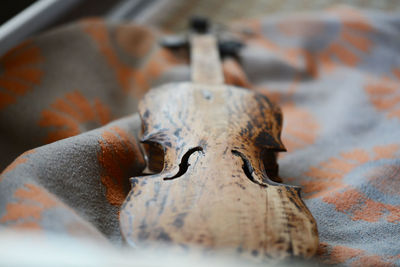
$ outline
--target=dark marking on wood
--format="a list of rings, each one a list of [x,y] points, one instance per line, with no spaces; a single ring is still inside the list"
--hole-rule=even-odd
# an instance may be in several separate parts
[[[173,225],[177,228],[181,228],[184,224],[184,220],[187,215],[187,213],[181,213],[177,215],[173,223]]]
[[[172,147],[172,146],[171,142],[165,142],[164,145],[170,148]]]
[[[147,119],[149,117],[150,113],[151,112],[147,109],[143,114],[143,119]]]
[[[242,190],[246,190],[246,187],[241,184],[237,182],[234,183],[242,189]]]
[[[171,242],[171,237],[163,230],[162,229],[157,238],[157,239],[163,241],[167,242]]]
[[[149,238],[150,234],[151,233],[144,231],[146,230],[141,230],[143,231],[140,231],[138,235],[138,239],[142,241],[145,240],[147,240]]]
[[[162,200],[158,214],[161,215],[163,213],[166,203],[168,196],[169,195],[164,195]]]
[[[134,195],[135,196],[139,196],[142,192],[142,190],[138,190]],[[130,199],[130,196],[129,197]]]
[[[275,138],[268,133],[263,131],[258,134],[255,140],[255,145],[262,147],[279,150],[282,149],[280,144],[275,140]]]
[[[175,130],[174,134],[177,138],[181,137],[180,136],[179,137],[180,133],[182,130],[183,129],[179,128]]]
[[[132,189],[135,188],[135,187],[139,182],[137,178],[131,178],[130,180]]]

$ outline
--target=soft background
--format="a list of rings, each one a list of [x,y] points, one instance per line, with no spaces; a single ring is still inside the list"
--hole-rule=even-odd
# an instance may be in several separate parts
[[[316,258],[319,262],[349,266],[387,266],[400,265],[399,227],[400,215],[400,51],[400,15],[340,6],[319,12],[278,14],[232,22],[221,20],[225,28],[243,39],[247,46],[241,53],[242,68],[230,61],[223,63],[228,82],[263,93],[281,105],[284,115],[283,140],[289,151],[279,157],[280,173],[285,183],[301,185],[306,203],[317,220],[321,244]],[[170,31],[184,27],[178,20],[169,26],[160,14],[171,14],[155,7],[142,16],[141,25],[110,23],[100,19],[88,19],[45,32],[21,44],[0,59],[0,161],[3,171],[0,177],[0,222],[3,228],[36,230],[42,233],[57,233],[121,244],[118,222],[118,209],[129,189],[128,178],[139,173],[145,165],[136,139],[141,121],[134,115],[139,98],[150,88],[164,82],[189,79],[188,59],[184,53],[175,54],[159,47],[157,40],[162,34],[158,23],[166,25],[163,30]],[[187,19],[175,14],[175,18]]]

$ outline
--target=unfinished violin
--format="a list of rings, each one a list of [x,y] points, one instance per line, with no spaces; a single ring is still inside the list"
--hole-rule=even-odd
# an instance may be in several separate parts
[[[139,104],[139,111],[142,122],[142,134],[141,139],[147,159],[147,168],[154,174],[131,178],[132,188],[121,209],[120,222],[122,234],[128,243],[137,246],[142,246],[165,243],[186,247],[195,246],[210,249],[226,249],[260,258],[283,258],[293,255],[307,258],[315,254],[318,244],[318,234],[315,220],[301,199],[299,187],[282,184],[278,174],[277,153],[286,150],[281,140],[282,118],[281,110],[265,96],[246,89],[224,84],[216,38],[208,31],[206,22],[201,20],[194,23],[196,31],[190,34],[190,43],[192,82],[171,83],[149,91]]]

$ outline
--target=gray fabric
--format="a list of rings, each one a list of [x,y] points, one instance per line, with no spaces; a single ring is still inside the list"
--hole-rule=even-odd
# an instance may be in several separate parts
[[[321,244],[317,259],[321,262],[346,266],[383,266],[400,265],[399,234],[400,206],[399,187],[400,145],[398,138],[400,131],[399,81],[400,77],[399,37],[399,15],[368,12],[342,7],[317,14],[279,16],[263,19],[243,21],[229,25],[247,45],[241,54],[243,70],[232,61],[224,61],[224,72],[227,81],[265,94],[282,107],[284,116],[283,141],[289,152],[279,157],[280,173],[285,183],[301,185],[306,203],[317,220]],[[36,37],[1,59],[0,102],[1,141],[6,144],[0,152],[2,162],[7,162],[18,153],[36,147],[33,151],[20,156],[4,170],[0,178],[0,223],[5,227],[38,229],[71,235],[71,229],[84,229],[79,233],[99,237],[106,237],[118,244],[121,240],[118,227],[118,209],[129,188],[128,178],[139,174],[144,167],[144,160],[137,141],[137,135],[140,128],[135,112],[138,99],[150,88],[164,82],[183,79],[188,76],[187,55],[175,53],[161,49],[156,42],[159,32],[132,25],[113,25],[97,20],[87,20]],[[29,84],[28,89],[20,90],[3,82],[8,79],[16,79],[22,84]],[[122,116],[129,116],[98,129],[86,132]],[[18,61],[10,60],[14,52],[24,56]],[[32,70],[22,75],[19,71],[24,68]],[[46,145],[57,138],[62,140]],[[27,53],[28,48],[36,51]]]

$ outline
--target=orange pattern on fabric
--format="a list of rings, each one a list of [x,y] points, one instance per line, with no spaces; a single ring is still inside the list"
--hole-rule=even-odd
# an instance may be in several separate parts
[[[299,48],[289,48],[283,47],[273,42],[264,36],[263,37],[262,22],[259,20],[249,20],[245,21],[241,21],[241,25],[244,25],[251,33],[251,35],[245,37],[247,43],[251,44],[255,44],[259,46],[263,47],[270,51],[274,51],[278,55],[282,57],[291,66],[295,67],[298,57],[304,53],[303,49]]]
[[[4,175],[13,170],[21,164],[25,163],[29,159],[25,156],[27,156],[34,153],[36,151],[33,149],[28,151],[27,151],[22,154],[17,158],[9,165],[3,171],[0,175],[0,182],[1,182]]]
[[[284,125],[282,133],[282,140],[286,147],[288,152],[292,152],[298,150],[307,146],[311,144],[315,143],[319,129],[319,125],[314,117],[310,112],[305,109],[300,108],[293,105],[284,105],[282,108],[284,116]]]
[[[122,61],[115,52],[112,46],[108,31],[104,22],[96,19],[97,20],[85,20],[82,25],[86,33],[91,36],[98,46],[100,51],[104,56],[111,67],[115,70],[117,79],[122,89],[126,92],[130,91],[131,85],[139,82],[143,82],[144,78],[141,73]],[[121,37],[117,38],[121,40]]]
[[[282,140],[289,153],[303,148],[314,143],[316,141],[320,127],[312,113],[303,108],[296,106],[293,100],[293,96],[297,90],[299,79],[296,77],[293,82],[289,87],[286,93],[272,91],[267,88],[256,88],[255,90],[268,96],[271,101],[277,104],[281,107],[283,115],[283,121]],[[280,155],[284,157],[284,154]]]
[[[398,80],[387,77],[382,77],[375,80],[371,80],[366,84],[365,89],[368,95],[370,100],[373,105],[377,110],[385,113],[387,118],[392,118],[394,117],[400,119],[400,88],[399,84],[400,78],[399,76]],[[399,69],[394,69],[393,72],[395,77],[397,78],[396,72]]]
[[[277,27],[280,31],[286,35],[291,36],[298,36],[303,37],[301,36],[311,37],[317,34],[322,34],[325,30],[325,28],[323,24],[314,19],[311,20],[302,16],[297,18],[292,18],[297,22],[295,23],[294,24],[292,19],[286,20],[284,20],[277,25]]]
[[[6,213],[0,219],[0,223],[6,223],[10,224],[14,227],[21,228],[40,229],[39,223],[41,219],[43,212],[57,205],[57,202],[48,192],[37,186],[32,184],[24,184],[24,187],[16,190],[14,194],[14,198],[18,201],[16,202],[7,203],[6,208]]]
[[[392,195],[400,195],[400,166],[396,165],[391,165],[387,164],[382,166],[375,168],[368,173],[367,177],[370,183],[377,189],[381,192],[385,194]]]
[[[400,221],[400,206],[386,204],[370,199],[363,193],[349,185],[342,182],[343,177],[354,169],[368,162],[383,159],[390,159],[395,158],[395,153],[399,151],[400,146],[396,144],[380,146],[374,147],[372,154],[362,149],[355,149],[349,152],[341,153],[339,157],[333,157],[316,167],[311,167],[304,175],[311,179],[302,183],[304,192],[309,194],[305,198],[314,198],[321,197],[324,202],[334,205],[337,211],[347,214],[353,220],[361,220],[371,222],[376,222],[383,219],[391,223],[395,223]],[[377,188],[382,191],[389,187],[383,186],[391,176],[381,172],[382,166],[379,166],[371,171],[367,177],[370,182],[380,178],[381,182]],[[385,175],[384,180],[381,175]],[[385,195],[388,192],[384,191]]]
[[[361,57],[359,54],[369,53],[372,48],[372,42],[367,35],[374,30],[368,20],[362,13],[355,9],[347,7],[342,7],[340,8],[335,8],[330,10],[331,14],[338,17],[342,24],[339,34],[335,40],[327,47],[317,53],[319,58],[318,61],[321,62],[321,67],[327,70],[332,70],[335,64],[333,59],[336,59],[343,64],[349,66],[356,66],[361,61]]]
[[[331,258],[330,264],[336,264],[343,263],[350,259],[354,258],[361,255],[363,252],[362,250],[356,249],[351,248],[343,246],[334,246],[331,251],[330,256],[330,260]]]
[[[390,267],[395,266],[395,264],[390,262],[385,261],[381,256],[375,255],[366,255],[364,256],[363,256],[351,263],[351,266],[354,267],[378,267],[376,266],[383,267]]]
[[[130,55],[137,57],[142,57],[150,52],[156,41],[155,36],[146,28],[141,27],[137,25],[129,24],[125,25],[120,25],[116,28],[115,32],[115,36],[116,42],[122,49]]]
[[[108,29],[102,20],[85,20],[82,24],[85,31],[96,43],[109,65],[115,70],[117,79],[122,89],[126,92],[133,92],[135,97],[140,98],[152,85],[152,81],[156,79],[169,68],[177,64],[187,63],[187,59],[183,59],[180,57],[176,57],[169,51],[156,46],[155,35],[143,27],[131,25],[127,26],[119,26],[114,29]],[[129,63],[130,60],[137,63]],[[123,56],[127,55],[128,59]]]
[[[363,250],[337,245],[339,246],[332,246],[325,243],[321,243],[318,252],[318,257],[321,261],[323,263],[331,265],[335,264],[344,264],[355,267],[359,267],[364,266],[368,267],[377,266],[385,266],[383,267],[395,266],[393,263],[389,262],[391,257],[384,257],[376,255],[372,255]]]
[[[107,123],[111,120],[110,110],[97,98],[94,99],[92,105],[78,90],[65,95],[62,99],[58,99],[52,104],[50,108],[42,111],[39,123],[40,127],[50,127],[50,132],[45,141],[48,143],[76,135],[87,130],[101,126]]]
[[[370,155],[364,149],[355,149],[349,152],[342,153],[337,157],[333,157],[316,167],[311,167],[304,175],[310,178],[310,181],[306,181],[302,183],[303,187],[303,192],[307,194],[305,198],[315,198],[327,195],[329,193],[345,187],[347,186],[342,183],[342,179],[348,172],[370,160]]]
[[[32,42],[24,42],[11,50],[0,59],[0,110],[15,102],[18,97],[24,95],[36,85],[40,84],[43,74],[40,66],[43,61],[39,48],[35,46]]]
[[[264,47],[285,59],[289,65],[298,68],[301,63],[304,59],[306,71],[313,77],[318,77],[318,65],[322,70],[331,71],[339,64],[341,64],[352,67],[360,63],[362,54],[370,53],[372,46],[372,42],[367,35],[374,30],[364,15],[356,10],[349,8],[335,8],[330,11],[330,14],[338,18],[342,25],[335,37],[327,44],[323,47],[310,51],[305,48],[293,47],[289,47],[284,44],[274,42],[263,34],[262,22],[259,20],[241,22],[253,33],[245,37],[249,43]],[[310,18],[302,16],[297,18],[292,18],[288,20],[284,20],[275,27],[283,34],[289,37],[310,38],[321,35],[325,30],[325,25],[317,20],[310,20]]]
[[[147,91],[152,85],[152,81],[162,76],[165,72],[169,70],[174,66],[179,65],[188,64],[188,59],[186,53],[177,54],[173,54],[170,50],[161,48],[157,48],[151,55],[146,63],[142,66],[142,70],[144,79],[144,83],[138,85],[140,86],[135,94],[136,97],[141,98]]]
[[[248,89],[250,89],[252,86],[249,82],[246,75],[237,61],[233,59],[226,59],[222,61],[222,66],[225,83],[230,85],[242,87]]]
[[[386,204],[376,201],[370,199],[364,194],[355,189],[349,187],[343,192],[338,192],[324,197],[323,200],[325,202],[334,205],[336,210],[343,213],[348,214],[353,221],[361,220],[369,222],[376,222],[383,218],[387,221],[391,223],[396,223],[400,222],[400,206]]]
[[[123,202],[130,189],[129,178],[136,175],[139,175],[145,166],[145,163],[140,150],[136,142],[136,139],[125,131],[118,127],[115,126],[107,130],[102,133],[102,140],[99,140],[100,150],[98,154],[98,160],[103,169],[101,177],[101,181],[106,188],[106,197],[110,204],[117,206],[120,206]]]

